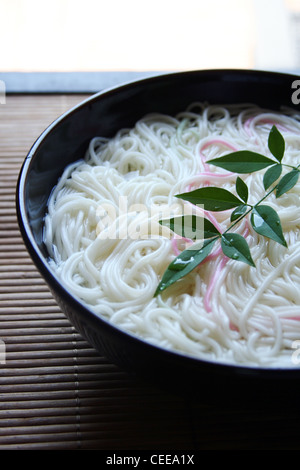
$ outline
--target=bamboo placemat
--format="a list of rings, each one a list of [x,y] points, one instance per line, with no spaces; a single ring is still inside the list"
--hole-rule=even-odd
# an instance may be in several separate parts
[[[59,309],[28,255],[19,232],[15,210],[15,188],[20,167],[31,145],[43,130],[57,117],[83,99],[84,95],[12,95],[6,97],[6,104],[0,104],[0,346],[5,344],[5,363],[0,363],[0,450],[22,449],[97,449],[102,450],[215,449],[298,448],[298,414],[293,406],[284,412],[281,407],[266,410],[264,400],[253,410],[248,403],[225,406],[216,404],[196,403],[144,383],[120,370],[100,355],[82,339]]]

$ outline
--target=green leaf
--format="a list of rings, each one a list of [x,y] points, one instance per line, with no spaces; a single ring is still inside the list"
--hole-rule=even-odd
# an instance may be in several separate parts
[[[242,200],[246,203],[247,203],[248,197],[248,188],[245,182],[239,177],[237,177],[236,184],[236,189],[237,193]]]
[[[280,163],[282,159],[284,154],[285,148],[285,142],[283,137],[275,125],[273,125],[269,134],[268,141],[268,145],[269,149],[275,158],[276,158]]]
[[[195,249],[189,248],[185,250],[172,261],[165,272],[155,292],[154,296],[156,296],[168,287],[189,273],[197,266],[208,256],[212,249],[215,242],[219,237],[214,238],[204,242],[200,249]]]
[[[279,217],[277,213],[274,209],[269,206],[265,205],[258,205],[253,208],[250,219],[253,228],[256,232],[277,242],[284,246],[287,246],[282,231],[281,223]]]
[[[258,153],[246,150],[242,150],[227,154],[221,157],[206,161],[209,163],[227,170],[233,172],[244,174],[250,173],[261,170],[271,165],[274,165],[275,161]]]
[[[205,210],[214,211],[222,211],[234,208],[241,204],[242,201],[230,192],[222,188],[214,187],[203,187],[187,193],[183,193],[175,196],[177,197],[198,205],[202,205]]]
[[[265,173],[263,178],[263,182],[265,190],[266,190],[280,177],[282,170],[282,165],[280,164],[276,164],[268,168],[268,169]]]
[[[220,233],[215,226],[208,219],[194,215],[186,215],[158,221],[160,224],[167,227],[174,232],[179,235],[193,240],[196,239],[205,239],[214,237]]]
[[[299,170],[294,169],[288,173],[283,176],[277,185],[276,194],[276,198],[280,197],[280,196],[288,191],[296,185],[298,181],[299,175]]]
[[[231,213],[231,222],[232,222],[236,220],[242,216],[247,210],[248,206],[245,204],[243,204],[239,206]]]
[[[250,251],[248,244],[244,238],[240,235],[235,233],[224,233],[221,238],[221,245],[223,253],[228,257],[235,260],[243,262],[251,266],[255,266]]]

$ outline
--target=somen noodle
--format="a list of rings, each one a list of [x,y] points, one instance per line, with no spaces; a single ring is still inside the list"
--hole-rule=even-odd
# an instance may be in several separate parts
[[[229,151],[246,149],[269,155],[267,144],[270,127],[275,124],[286,141],[285,164],[299,165],[300,131],[299,116],[288,110],[283,113],[265,110],[249,105],[218,106],[193,103],[187,110],[174,117],[160,114],[150,114],[139,120],[133,128],[120,130],[112,139],[96,137],[91,140],[84,158],[68,167],[51,194],[45,219],[44,240],[50,256],[49,262],[68,290],[97,313],[122,329],[159,346],[196,357],[220,362],[263,367],[299,367],[295,355],[295,345],[300,338],[300,183],[278,199],[271,193],[267,203],[276,210],[280,218],[288,249],[254,232],[246,218],[234,230],[246,237],[256,268],[225,257],[217,245],[211,255],[191,273],[154,298],[154,293],[163,274],[170,262],[190,242],[162,228],[158,221],[171,211],[173,215],[179,215],[188,210],[202,211],[175,197],[176,194],[209,185],[222,187],[234,192],[236,175],[207,164],[207,160],[223,155]],[[254,203],[265,194],[262,182],[263,171],[241,176],[249,187],[250,201]],[[230,211],[204,214],[222,231],[230,225]]]

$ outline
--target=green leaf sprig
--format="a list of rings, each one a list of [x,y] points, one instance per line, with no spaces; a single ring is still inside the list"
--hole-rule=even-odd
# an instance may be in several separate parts
[[[166,220],[160,220],[161,225],[166,226],[176,234],[196,241],[192,246],[182,251],[170,264],[163,275],[154,295],[156,296],[197,267],[211,252],[217,240],[220,240],[223,253],[229,258],[255,267],[247,241],[243,236],[231,231],[243,218],[250,214],[250,222],[254,230],[259,234],[275,241],[283,246],[287,246],[278,214],[272,207],[263,203],[268,196],[274,191],[276,198],[281,196],[295,186],[299,180],[300,164],[296,167],[282,163],[285,150],[285,140],[275,125],[271,128],[268,138],[268,147],[274,159],[251,151],[245,150],[233,152],[207,162],[213,165],[238,174],[248,174],[268,168],[263,177],[263,183],[266,194],[257,202],[253,205],[248,203],[249,190],[246,184],[238,175],[235,186],[237,196],[225,189],[216,187],[204,187],[189,192],[176,195],[177,198],[202,206],[205,210],[215,212],[233,209],[230,219],[231,223],[230,227],[222,233],[206,218],[193,215],[181,216]],[[285,175],[281,177],[283,167],[290,169]]]

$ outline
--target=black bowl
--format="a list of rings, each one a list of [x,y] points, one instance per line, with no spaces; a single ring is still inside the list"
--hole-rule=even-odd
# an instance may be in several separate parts
[[[178,392],[207,392],[208,396],[238,387],[252,389],[258,384],[273,387],[288,381],[300,381],[300,369],[286,369],[245,367],[221,364],[189,357],[183,354],[168,351],[150,344],[114,326],[94,313],[65,289],[49,266],[47,260],[48,254],[43,243],[43,221],[47,208],[47,202],[51,191],[65,167],[83,156],[90,140],[96,135],[111,137],[121,128],[133,126],[138,119],[150,112],[160,112],[173,115],[183,110],[193,101],[207,102],[214,104],[253,103],[272,110],[279,110],[283,106],[296,109],[300,106],[292,101],[293,84],[299,77],[293,75],[272,72],[237,70],[208,70],[166,74],[130,83],[95,94],[59,118],[46,129],[33,145],[22,166],[17,187],[17,210],[20,229],[25,243],[34,263],[46,281],[59,306],[76,329],[90,344],[111,361],[127,371]]]

